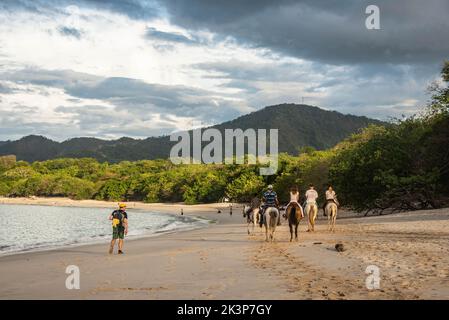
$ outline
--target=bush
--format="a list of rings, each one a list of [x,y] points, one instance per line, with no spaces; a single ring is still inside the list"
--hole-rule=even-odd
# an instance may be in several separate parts
[[[10,192],[10,187],[7,183],[0,181],[0,196],[8,196]]]
[[[266,186],[262,177],[258,175],[252,171],[244,173],[234,180],[228,185],[226,189],[226,193],[233,201],[238,202],[249,202],[254,195],[261,195],[262,191]]]
[[[96,198],[100,200],[123,201],[127,200],[126,198],[128,187],[128,182],[123,180],[117,180],[113,179],[106,182],[97,193]]]

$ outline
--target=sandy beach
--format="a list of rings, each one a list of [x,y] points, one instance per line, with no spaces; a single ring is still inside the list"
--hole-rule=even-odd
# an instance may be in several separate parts
[[[277,230],[275,243],[264,243],[264,235],[258,227],[255,234],[248,236],[240,205],[234,205],[232,217],[227,204],[215,204],[188,206],[180,204],[147,204],[130,202],[127,207],[179,214],[182,207],[185,215],[196,215],[216,221],[206,228],[128,241],[124,244],[126,255],[108,255],[108,244],[98,244],[19,254],[0,257],[0,299],[7,299],[449,299],[449,209],[409,212],[383,216],[359,217],[352,213],[341,212],[335,233],[328,232],[325,218],[320,214],[316,233],[306,233],[306,220],[301,221],[299,242],[289,242],[288,224],[284,221]],[[82,201],[54,198],[16,199],[0,198],[0,204],[25,204],[63,206],[79,206],[113,208],[115,203],[88,200]],[[67,276],[65,272],[68,265],[78,265],[81,275],[81,288],[77,290],[66,290],[65,283]],[[365,271],[369,265],[378,266],[380,273],[380,289],[368,290],[365,283],[368,275]],[[334,247],[337,242],[342,242],[348,250],[338,253]]]

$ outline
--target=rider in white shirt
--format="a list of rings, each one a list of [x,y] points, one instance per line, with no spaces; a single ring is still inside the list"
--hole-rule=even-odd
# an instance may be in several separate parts
[[[318,197],[318,194],[316,190],[315,190],[313,185],[310,185],[310,189],[308,190],[307,191],[305,195],[306,199],[306,204],[316,204],[316,201]]]
[[[338,202],[336,194],[332,187],[333,186],[329,186],[327,192],[326,190],[325,196],[326,200],[323,206],[323,211],[325,216],[326,212],[325,214],[325,209],[326,205],[330,202],[334,202],[337,206],[339,206],[339,202]]]
[[[290,201],[287,205],[286,207],[287,209],[289,205],[295,205],[297,209],[298,209],[301,211],[301,215],[304,219],[304,215],[303,210],[299,202],[300,198],[300,194],[298,189],[296,186],[292,186],[290,190]]]
[[[328,187],[330,188],[326,191],[325,196],[326,194],[326,200],[335,200],[336,193],[335,192],[332,188],[333,187]]]

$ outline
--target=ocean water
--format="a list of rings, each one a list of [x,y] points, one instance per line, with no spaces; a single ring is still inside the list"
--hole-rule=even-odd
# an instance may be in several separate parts
[[[107,219],[112,210],[108,208],[85,208],[24,205],[0,205],[0,255],[55,248],[59,247],[109,241],[112,236],[111,221]],[[129,232],[127,238],[134,238],[146,236],[153,236],[158,234],[184,230],[189,230],[204,227],[211,221],[191,216],[184,216],[137,210],[127,210],[129,222]]]

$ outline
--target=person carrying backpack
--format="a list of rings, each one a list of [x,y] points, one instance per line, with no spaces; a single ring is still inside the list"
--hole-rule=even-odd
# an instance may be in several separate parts
[[[119,203],[119,209],[112,212],[108,219],[112,221],[112,227],[113,231],[112,238],[110,245],[109,254],[112,254],[113,252],[116,240],[118,239],[118,254],[123,254],[123,247],[124,237],[128,232],[128,217],[126,211],[126,205],[123,203]]]

